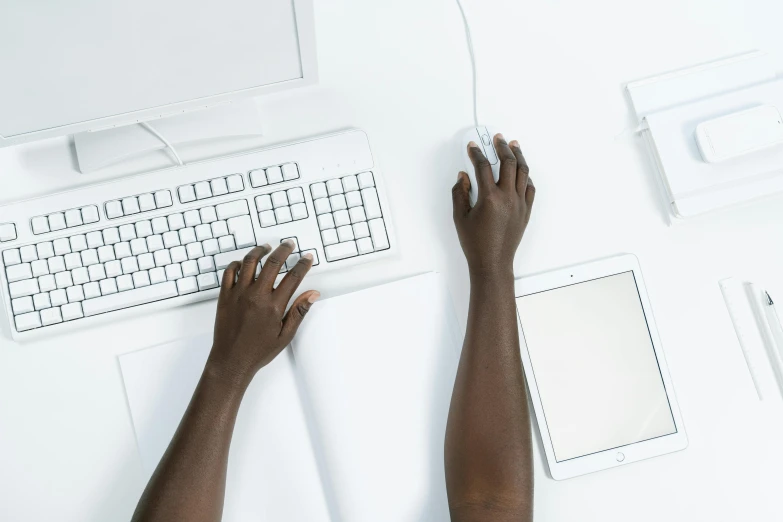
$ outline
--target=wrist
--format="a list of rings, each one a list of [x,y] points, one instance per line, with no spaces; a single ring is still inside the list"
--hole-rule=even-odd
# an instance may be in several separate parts
[[[489,267],[483,267],[480,269],[469,268],[469,273],[471,286],[487,286],[504,285],[509,284],[513,285],[514,278],[513,265],[509,265]]]
[[[215,359],[211,354],[205,365],[203,374],[203,378],[212,384],[216,389],[231,393],[237,391],[243,393],[249,385],[253,377],[250,372],[242,371],[230,365]]]

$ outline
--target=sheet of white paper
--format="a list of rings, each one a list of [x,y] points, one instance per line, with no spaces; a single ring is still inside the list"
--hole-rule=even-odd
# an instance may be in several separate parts
[[[298,392],[290,350],[286,350],[272,363],[260,371],[247,391],[240,409],[230,450],[224,517],[224,522],[254,520],[318,522],[331,520]],[[120,356],[120,363],[142,461],[146,472],[152,473],[168,445],[186,409],[204,366],[211,344],[211,337],[204,336],[155,347]]]
[[[340,522],[435,522],[449,520],[443,460],[443,445],[448,411],[460,346],[456,320],[444,279],[438,273],[421,276],[328,300],[317,305],[304,322],[293,344],[296,369],[304,390],[303,398],[312,415],[314,435],[328,480],[328,493]]]

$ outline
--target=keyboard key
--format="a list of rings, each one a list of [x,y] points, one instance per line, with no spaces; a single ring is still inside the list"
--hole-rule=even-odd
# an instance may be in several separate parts
[[[363,221],[358,223],[353,224],[353,229],[355,238],[359,239],[369,237],[370,233],[369,228],[366,222]]]
[[[88,269],[84,267],[73,269],[71,273],[73,281],[75,285],[82,285],[90,281]]]
[[[106,278],[106,274],[104,265],[100,264],[92,265],[88,268],[91,283],[102,280]]]
[[[14,315],[19,315],[31,312],[35,310],[33,302],[33,298],[29,296],[17,298],[12,300],[12,309]]]
[[[85,297],[84,294],[83,289],[81,285],[77,285],[66,288],[66,292],[69,303],[74,303],[83,301]]]
[[[116,279],[112,278],[108,278],[100,281],[100,285],[101,293],[104,296],[110,295],[118,292],[117,284],[116,283]]]
[[[70,246],[72,252],[80,252],[88,248],[87,240],[85,235],[77,235],[70,238]]]
[[[162,267],[157,267],[149,270],[149,275],[151,284],[154,285],[165,282],[166,278],[165,269]]]
[[[154,253],[155,262],[157,267],[163,267],[167,265],[172,263],[169,251],[165,249],[159,250]]]
[[[291,205],[298,203],[304,203],[305,199],[304,198],[304,193],[301,188],[297,187],[298,188],[292,188],[287,191],[287,196],[288,200]]]
[[[331,212],[331,207],[328,198],[323,198],[314,200],[314,203],[316,215],[320,215],[326,213]]]
[[[193,260],[200,258],[204,256],[204,252],[201,243],[197,242],[194,242],[187,245],[187,258]]]
[[[181,266],[184,277],[197,276],[200,272],[199,267],[197,261],[189,260],[182,263]]]
[[[356,191],[352,191],[345,194],[346,202],[348,208],[352,208],[360,206],[363,204],[360,192]]]
[[[178,193],[179,199],[181,203],[188,203],[196,200],[196,196],[195,191],[193,185],[186,185],[178,188]]]
[[[274,212],[276,219],[279,224],[290,222],[292,221],[292,217],[290,207],[285,206],[285,207],[276,208]]]
[[[331,179],[326,182],[326,185],[329,196],[332,196],[343,193],[343,188],[342,183],[340,179]]]
[[[366,172],[358,174],[358,180],[360,189],[364,189],[376,186],[375,185],[372,173],[370,172]]]
[[[51,307],[50,298],[48,292],[43,292],[45,293],[40,293],[33,296],[33,300],[34,304],[36,310],[40,310],[45,309]]]
[[[335,225],[333,217],[331,213],[323,214],[318,217],[319,230],[325,230],[331,228],[335,228]]]
[[[81,212],[82,218],[84,224],[89,224],[99,222],[100,218],[97,206],[93,205],[81,208]]]
[[[164,217],[158,217],[151,220],[152,227],[153,234],[161,234],[165,232],[169,231],[168,220]]]
[[[297,179],[299,178],[299,173],[297,165],[293,163],[289,163],[282,166],[282,172],[283,178],[287,181]]]
[[[356,176],[350,175],[342,178],[342,182],[344,190],[347,193],[354,191],[359,191],[359,186],[358,181]]]
[[[199,290],[206,290],[216,288],[219,286],[216,276],[214,272],[207,273],[201,274],[197,277],[197,281]]]
[[[200,210],[200,216],[202,223],[207,224],[217,221],[217,216],[216,212],[215,207],[209,206],[211,207],[205,207]]]
[[[109,219],[113,219],[118,218],[123,216],[123,210],[121,202],[117,200],[105,202],[105,210],[106,214]]]
[[[20,252],[18,249],[10,249],[12,250],[7,250],[3,252],[3,257],[4,263],[7,267],[13,265],[18,264],[22,262]],[[38,250],[38,255],[40,258],[40,250]]]
[[[87,243],[88,248],[95,249],[99,247],[104,245],[103,236],[101,232],[95,231],[96,232],[91,232],[86,235]]]
[[[122,273],[127,275],[128,274],[133,274],[139,270],[138,261],[136,257],[127,257],[121,260]]]
[[[227,194],[229,191],[226,180],[225,178],[218,178],[210,181],[210,187],[211,191],[214,196],[219,196]]]
[[[172,199],[171,192],[167,190],[159,191],[154,194],[156,204],[157,208],[163,208],[167,207],[172,206],[173,202]]]
[[[166,248],[172,248],[181,245],[180,236],[178,232],[172,231],[164,233],[162,237],[164,246]]]
[[[130,241],[131,253],[135,256],[148,252],[146,239],[142,238],[138,238]]]
[[[191,210],[184,213],[184,218],[186,227],[195,227],[201,224],[200,213],[196,210]]]
[[[214,272],[216,269],[213,257],[211,256],[200,257],[197,262],[198,268],[198,272],[201,273]]]
[[[328,195],[325,183],[316,183],[311,186],[311,193],[313,200],[319,199],[326,198]]]
[[[296,253],[292,253],[286,260],[286,268],[289,270],[293,269],[296,264],[298,263],[301,258],[300,254]]]
[[[308,216],[306,205],[303,203],[297,203],[291,206],[291,212],[293,220],[302,220],[307,218]]]
[[[236,247],[233,236],[227,235],[218,239],[219,247],[222,252],[228,252],[236,250]]]
[[[133,281],[135,288],[138,288],[151,285],[148,271],[139,271],[132,274]]]
[[[196,237],[195,230],[190,227],[179,230],[180,243],[183,245],[187,245],[196,241]]]
[[[85,295],[85,299],[89,300],[98,297],[101,295],[100,291],[100,287],[99,283],[95,282],[91,282],[83,285],[83,290]]]
[[[47,216],[40,216],[34,217],[31,221],[31,223],[33,234],[37,235],[49,232],[50,230]]]
[[[100,263],[99,259],[98,254],[96,249],[89,249],[81,252],[82,264],[85,268],[95,264]]]
[[[210,256],[214,255],[220,252],[219,248],[218,239],[208,239],[202,243],[202,247],[204,251],[205,255]]]
[[[65,321],[69,321],[85,317],[82,310],[82,305],[78,302],[74,302],[69,304],[61,306],[62,319]]]
[[[122,259],[128,257],[132,255],[130,245],[128,242],[121,242],[114,245],[116,259]]]
[[[196,239],[199,241],[204,241],[212,238],[212,230],[210,224],[200,224],[195,227]]]
[[[151,252],[137,256],[137,260],[140,270],[147,270],[151,269],[155,267],[154,256]]]
[[[211,224],[212,231],[213,237],[218,238],[228,235],[228,229],[226,221],[217,221]]]
[[[61,230],[66,228],[66,223],[64,214],[62,212],[58,212],[49,215],[48,217],[50,229],[53,231]]]
[[[146,220],[135,223],[135,233],[137,238],[144,238],[153,234],[152,226],[150,220]]]
[[[130,197],[122,199],[122,204],[124,215],[129,215],[136,214],[140,212],[139,202],[137,197]]]
[[[16,316],[14,320],[17,332],[21,332],[41,327],[42,324],[39,312],[32,312],[25,314]]]
[[[346,225],[338,228],[337,231],[338,237],[340,242],[350,241],[354,239],[353,230],[350,225]]]
[[[266,175],[264,169],[258,169],[250,172],[250,179],[251,187],[256,188],[261,187],[267,185],[267,180]]]
[[[138,196],[139,209],[143,212],[154,210],[157,208],[154,195],[151,193]]]
[[[103,264],[106,276],[110,278],[119,276],[123,273],[121,261],[117,260],[113,260]]]
[[[234,235],[235,244],[237,248],[243,248],[256,245],[256,240],[250,216],[245,215],[228,219],[227,223],[230,234]]]
[[[365,212],[368,220],[381,217],[382,215],[379,199],[375,188],[362,189],[362,195],[364,202]]]
[[[58,289],[65,289],[73,285],[73,283],[70,272],[62,272],[55,275],[55,281]]]
[[[40,243],[36,246],[39,259],[47,259],[55,255],[53,245],[51,242],[43,242],[45,243]],[[6,259],[6,265],[10,264]]]
[[[170,250],[170,255],[173,263],[180,263],[184,261],[188,260],[188,253],[186,247],[182,246],[176,246]],[[191,245],[199,244],[197,243],[192,243]]]
[[[32,279],[33,275],[31,265],[30,263],[25,263],[21,264],[18,264],[7,267],[6,272],[7,279],[9,283],[18,281],[26,279]]]
[[[366,221],[366,217],[365,212],[363,207],[355,207],[350,209],[349,213],[350,215],[350,219],[351,223],[356,223]]]
[[[262,228],[273,226],[277,224],[275,214],[273,210],[268,210],[259,213],[259,220]]]
[[[105,263],[116,259],[115,252],[113,246],[106,245],[102,247],[98,248],[98,253],[100,263]],[[50,269],[51,272],[51,266]]]
[[[220,204],[215,207],[216,209],[217,215],[220,220],[226,220],[232,217],[249,214],[248,204],[246,200],[237,200],[237,201]]]
[[[187,277],[177,280],[176,283],[179,295],[183,295],[191,293],[198,291],[198,286],[196,278],[191,276],[192,277]]]
[[[67,304],[68,300],[67,299],[67,292],[63,289],[58,289],[50,292],[49,295],[52,307],[58,307],[62,305]]]
[[[67,228],[79,226],[83,224],[82,214],[79,209],[73,209],[65,211],[65,220]]]
[[[168,216],[168,227],[170,231],[177,231],[185,227],[184,216],[178,213]]]
[[[183,277],[182,269],[180,264],[176,263],[173,263],[166,266],[165,269],[166,277],[168,281],[174,281]]]
[[[334,211],[333,216],[336,227],[344,226],[350,224],[350,217],[348,211],[344,210],[339,211],[335,212]]]
[[[44,275],[49,274],[48,263],[46,260],[35,260],[31,264],[32,273],[34,277],[38,277]]]
[[[105,245],[112,245],[116,243],[120,242],[119,232],[117,228],[109,228],[104,230],[103,231],[103,241]]]
[[[357,247],[355,241],[346,241],[348,242],[339,243],[327,246],[324,249],[327,261],[335,261],[351,257],[358,255]]]
[[[206,199],[213,196],[211,188],[209,182],[204,181],[204,182],[195,183],[194,188],[196,196],[196,199],[200,200],[202,199]]]
[[[269,184],[279,183],[283,181],[282,171],[279,166],[274,166],[276,167],[271,167],[266,169],[266,173],[267,179]]]
[[[146,238],[148,252],[153,253],[164,248],[163,240],[161,235],[153,235]]]
[[[272,199],[273,207],[276,208],[286,206],[289,204],[286,192],[281,190],[280,192],[276,192],[271,195]]]
[[[59,306],[40,311],[41,323],[44,326],[60,323],[62,322],[62,317]]]
[[[322,241],[325,246],[332,245],[338,243],[338,238],[337,233],[335,229],[330,229],[322,231]]]
[[[66,270],[65,265],[64,258],[61,256],[57,256],[48,259],[49,271],[52,275]]]
[[[47,292],[52,291],[56,289],[56,284],[54,275],[45,275],[38,278],[37,280],[39,287],[39,292]]]
[[[242,261],[245,255],[251,251],[253,247],[244,249],[221,253],[214,256],[214,261],[216,269],[219,270],[225,269],[231,262],[236,261]]]
[[[145,304],[176,296],[178,295],[177,288],[177,284],[173,282],[165,282],[160,284],[156,284],[112,295],[89,299],[83,302],[83,311],[85,316],[92,316],[121,309]]]
[[[53,241],[53,245],[54,249],[56,255],[60,256],[71,252],[70,243],[69,238],[61,238]]]
[[[368,222],[369,224],[372,240],[376,251],[388,249],[390,247],[384,222],[382,219],[375,219]]]
[[[135,225],[131,224],[127,224],[119,227],[119,232],[121,241],[129,241],[137,238]]]
[[[241,174],[235,174],[225,178],[228,188],[229,193],[238,192],[244,190],[244,184]]]

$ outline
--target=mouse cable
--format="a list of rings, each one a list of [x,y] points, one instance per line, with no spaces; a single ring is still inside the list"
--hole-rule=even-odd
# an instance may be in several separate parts
[[[474,123],[477,128],[479,125],[478,113],[477,86],[477,69],[476,60],[471,31],[467,16],[461,0],[456,0],[458,6],[463,20],[466,37],[471,64],[472,72],[473,104],[473,111]]]
[[[145,122],[139,122],[140,127],[141,126],[157,137],[159,140],[165,144],[167,149],[171,152],[179,166],[183,166],[185,165],[176,150],[172,145],[165,137],[155,130],[152,126]]]

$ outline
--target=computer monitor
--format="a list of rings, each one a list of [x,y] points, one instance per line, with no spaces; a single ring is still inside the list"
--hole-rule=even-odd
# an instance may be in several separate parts
[[[62,135],[105,129],[174,115],[315,82],[317,71],[312,0],[222,0],[218,2],[195,2],[188,0],[81,0],[65,2],[54,0],[3,0],[0,11],[0,147]]]

